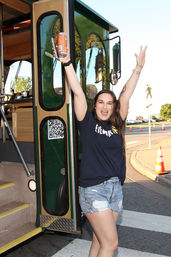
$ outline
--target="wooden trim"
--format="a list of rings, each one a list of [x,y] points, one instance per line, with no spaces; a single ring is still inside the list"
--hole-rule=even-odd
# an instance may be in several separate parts
[[[24,14],[26,14],[30,12],[30,6],[22,1],[20,0],[14,0],[16,1],[12,0],[0,0],[0,4],[1,3],[20,12]]]
[[[30,59],[31,57],[31,34],[30,30],[29,30],[18,33],[8,34],[4,35],[4,59],[7,60],[15,60],[26,59]]]
[[[53,11],[55,10],[59,12],[63,17],[63,24],[64,32],[68,33],[67,22],[66,4],[67,0],[57,0],[59,1],[54,0],[48,1],[50,0],[45,0],[43,1],[34,2],[33,7],[33,42],[34,56],[33,54],[34,62],[34,74],[35,94],[34,103],[37,108],[37,112],[38,116],[37,118],[38,134],[39,142],[41,142],[40,137],[40,130],[39,130],[41,122],[44,118],[51,116],[57,116],[62,117],[64,121],[66,124],[66,129],[68,132],[67,115],[67,106],[69,99],[68,91],[67,86],[67,82],[65,79],[65,92],[66,96],[65,103],[60,110],[54,111],[47,111],[42,109],[39,103],[38,74],[38,63],[37,55],[38,57],[37,44],[37,30],[36,26],[38,18],[44,13],[49,11]],[[41,190],[40,188],[41,200],[41,214],[47,216],[53,216],[46,212],[46,211],[43,206],[42,191],[42,180],[41,171],[40,173],[40,184]],[[70,204],[71,199],[70,195],[69,196],[69,208],[66,214],[61,217],[70,219],[71,217],[71,202]],[[40,152],[39,160],[40,170],[42,169],[41,158],[41,148],[39,143],[39,154]],[[70,187],[69,174],[68,176],[68,184],[69,194],[70,194]],[[69,171],[69,160],[68,162],[68,173]],[[69,152],[67,152],[67,158],[69,158],[68,156]],[[68,136],[67,139],[68,141]]]

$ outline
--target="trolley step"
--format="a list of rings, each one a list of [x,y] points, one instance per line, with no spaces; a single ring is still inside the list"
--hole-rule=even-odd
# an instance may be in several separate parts
[[[10,249],[21,243],[38,234],[42,232],[42,228],[38,227],[36,228],[34,223],[29,223],[25,224],[20,227],[9,232],[8,229],[0,231],[0,254],[1,254]]]

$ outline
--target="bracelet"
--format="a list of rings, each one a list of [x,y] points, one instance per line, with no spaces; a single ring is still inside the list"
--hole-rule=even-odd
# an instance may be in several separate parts
[[[72,63],[70,59],[68,62],[64,63],[61,64],[65,67],[66,66],[68,66]]]
[[[140,75],[141,72],[134,69],[133,68],[133,73],[138,74],[136,75]]]

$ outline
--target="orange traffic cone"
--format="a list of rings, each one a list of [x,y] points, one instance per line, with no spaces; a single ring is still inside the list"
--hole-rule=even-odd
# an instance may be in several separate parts
[[[132,127],[130,127],[130,132],[132,132]]]
[[[139,129],[140,133],[142,131],[142,127],[140,125]]]
[[[165,124],[162,124],[162,130],[165,130]]]
[[[155,172],[156,172],[160,175],[169,173],[165,171],[163,158],[161,146],[160,147],[158,150],[156,162]]]
[[[155,124],[153,124],[153,131],[157,130],[156,129]]]

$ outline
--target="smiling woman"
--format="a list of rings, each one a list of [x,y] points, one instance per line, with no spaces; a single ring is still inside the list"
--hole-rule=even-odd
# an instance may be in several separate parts
[[[92,112],[89,111],[86,97],[80,85],[70,59],[69,50],[66,57],[58,59],[63,63],[69,83],[74,95],[74,107],[83,147],[82,159],[80,166],[79,189],[79,198],[82,211],[89,221],[93,229],[93,239],[90,251],[89,256],[97,256],[112,257],[118,245],[118,238],[116,226],[116,222],[122,207],[123,196],[122,191],[121,184],[123,185],[125,179],[126,173],[125,146],[124,138],[125,134],[125,122],[128,111],[129,101],[137,84],[141,71],[144,65],[146,49],[141,47],[139,54],[135,54],[136,60],[136,66],[120,94],[118,101],[111,90],[104,89],[98,92],[94,99]]]
[[[97,116],[99,120],[108,120],[112,114],[114,109],[114,105],[113,98],[110,94],[106,93],[104,93],[99,96],[95,107]]]

